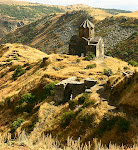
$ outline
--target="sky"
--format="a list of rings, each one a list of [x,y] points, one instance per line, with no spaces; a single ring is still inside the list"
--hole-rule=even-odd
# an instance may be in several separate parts
[[[125,10],[129,10],[134,11],[138,10],[138,0],[20,0],[23,1],[27,1],[41,3],[45,4],[58,5],[66,5],[81,4],[85,4],[93,7],[104,8],[112,8]]]

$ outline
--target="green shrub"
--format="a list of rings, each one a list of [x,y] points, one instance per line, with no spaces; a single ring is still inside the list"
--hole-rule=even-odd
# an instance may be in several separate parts
[[[44,87],[44,90],[42,94],[41,95],[41,99],[47,98],[49,96],[54,96],[55,83],[56,84],[58,83],[56,82],[52,82],[50,83]]]
[[[35,97],[36,96],[34,96],[30,93],[26,93],[28,94],[24,94],[18,102],[19,106],[20,105],[24,103],[28,103],[34,101]]]
[[[138,62],[137,62],[133,60],[132,60],[127,63],[133,66],[136,67],[138,66]]]
[[[83,104],[88,98],[88,93],[84,93],[81,97],[78,98],[78,104]]]
[[[126,66],[122,69],[127,70],[131,69],[130,68]]]
[[[61,121],[61,126],[64,127],[68,126],[72,117],[73,117],[74,112],[72,111],[67,111],[69,112],[64,112],[66,113],[62,116]]]
[[[47,95],[49,96],[53,96],[54,94],[55,84],[57,83],[53,82],[45,86],[45,90]]]
[[[13,60],[12,59],[8,59],[5,61],[9,62]]]
[[[83,107],[83,108],[86,107],[91,106],[89,105],[94,105],[95,104],[95,100],[93,99],[89,99],[89,98],[84,102]]]
[[[106,70],[108,69],[104,69],[104,75],[108,76],[108,77],[112,75],[113,73],[111,69]]]
[[[80,61],[80,59],[77,59],[76,62],[79,63]]]
[[[95,55],[93,54],[91,54],[87,56],[83,59],[89,61],[94,59],[95,57]]]
[[[27,113],[31,112],[31,111],[33,107],[33,105],[36,100],[35,96],[30,93],[26,93],[28,94],[24,94],[18,102],[18,105],[16,107],[16,111],[17,113],[22,112],[29,112]]]
[[[14,60],[19,60],[18,56],[17,58],[16,56]]]
[[[86,68],[87,69],[91,69],[96,67],[96,64],[89,64],[91,65],[87,65]]]
[[[64,66],[60,66],[60,69],[64,69],[65,67]]]
[[[12,77],[15,81],[17,78],[27,72],[23,69],[22,70],[22,66],[18,66],[16,70],[14,72],[12,76]]]
[[[11,131],[9,132],[14,133],[18,127],[20,127],[21,123],[25,121],[23,120],[25,119],[19,118],[17,120],[12,123],[11,130]]]

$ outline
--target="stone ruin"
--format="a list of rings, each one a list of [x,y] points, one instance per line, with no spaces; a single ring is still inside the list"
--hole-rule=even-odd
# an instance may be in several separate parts
[[[90,91],[89,89],[97,83],[97,81],[92,78],[88,78],[83,81],[85,82],[82,82],[76,81],[77,77],[72,77],[67,79],[66,79],[55,85],[55,94],[54,99],[57,103],[61,103],[66,102],[70,100],[75,98],[78,95],[85,92]]]

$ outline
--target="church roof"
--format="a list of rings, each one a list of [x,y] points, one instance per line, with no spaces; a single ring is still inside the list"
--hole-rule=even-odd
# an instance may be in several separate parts
[[[93,38],[87,38],[83,37],[81,38],[88,42],[88,46],[89,45],[97,44],[101,38],[101,37],[96,36]]]
[[[84,21],[80,26],[80,27],[87,28],[94,28],[94,24],[87,19],[87,20]]]

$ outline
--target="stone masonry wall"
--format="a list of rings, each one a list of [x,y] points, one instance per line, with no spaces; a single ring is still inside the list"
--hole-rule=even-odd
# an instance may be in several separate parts
[[[78,95],[85,92],[86,89],[89,89],[97,83],[97,81],[92,78],[85,79],[84,82],[80,82],[76,81],[76,77],[71,77],[71,78],[64,80],[59,83],[55,85],[55,93],[54,100],[58,103],[64,103],[70,100],[71,99],[73,99]]]

